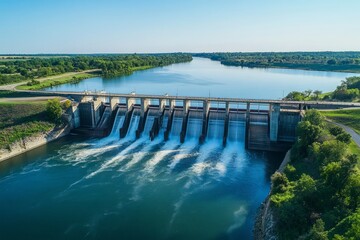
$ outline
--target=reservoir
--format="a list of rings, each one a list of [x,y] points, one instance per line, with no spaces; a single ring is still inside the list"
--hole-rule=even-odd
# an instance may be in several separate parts
[[[119,131],[124,121],[124,116],[117,113],[110,136],[99,139],[91,139],[78,136],[68,136],[4,162],[0,163],[0,239],[251,239],[256,212],[270,190],[270,177],[278,167],[285,154],[244,150],[244,126],[235,121],[230,121],[227,147],[222,146],[223,122],[214,114],[208,126],[208,134],[203,144],[199,145],[198,140],[201,124],[197,113],[193,112],[187,127],[192,130],[186,136],[186,141],[181,145],[178,136],[183,119],[175,113],[168,141],[164,142],[164,125],[160,130],[160,134],[151,142],[147,133],[154,119],[151,115],[147,118],[144,131],[138,140],[135,136],[139,117],[134,112],[125,138],[119,139]],[[69,91],[100,90],[117,93],[165,94],[174,95],[280,99],[290,91],[317,90],[332,91],[344,78],[355,74],[275,69],[254,69],[224,66],[208,59],[195,58],[192,62],[179,64],[136,72],[129,76],[107,79],[98,77],[85,80],[75,84],[66,84],[46,90]]]
[[[45,89],[52,91],[98,91],[103,90],[109,93],[126,93],[135,92],[138,94],[151,94],[160,95],[167,94],[173,96],[227,97],[234,98],[273,99],[278,99],[282,98],[292,91],[319,90],[325,92],[333,91],[346,77],[354,76],[359,74],[335,72],[311,71],[302,70],[265,68],[252,68],[228,66],[221,65],[220,62],[214,61],[204,58],[194,58],[191,62],[178,64],[136,72],[129,76],[118,77],[107,79],[100,77],[91,78],[77,83],[65,84]]]

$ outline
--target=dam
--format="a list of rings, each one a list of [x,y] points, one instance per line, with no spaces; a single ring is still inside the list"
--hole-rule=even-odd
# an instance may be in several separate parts
[[[214,98],[149,95],[123,94],[112,94],[92,92],[77,93],[73,92],[46,92],[38,91],[32,93],[61,96],[66,97],[73,100],[72,113],[74,132],[83,133],[94,136],[103,137],[108,135],[111,129],[119,128],[119,132],[113,133],[125,138],[130,132],[134,132],[136,139],[146,135],[152,140],[159,138],[164,140],[175,139],[183,143],[189,139],[196,140],[201,144],[208,140],[221,139],[224,146],[230,141],[242,142],[247,150],[283,151],[290,148],[296,137],[296,127],[302,116],[303,110],[313,108],[322,109],[352,107],[359,107],[360,103],[301,101],[267,100],[232,98]]]

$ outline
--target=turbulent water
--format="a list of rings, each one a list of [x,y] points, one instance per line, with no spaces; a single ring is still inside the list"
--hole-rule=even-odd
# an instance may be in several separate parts
[[[135,109],[125,138],[119,140],[118,133],[124,121],[124,113],[119,110],[111,133],[107,138],[86,140],[72,135],[0,164],[0,225],[1,239],[141,239],[251,239],[255,212],[269,191],[269,175],[275,171],[283,154],[267,154],[260,152],[249,152],[244,150],[243,128],[239,125],[230,123],[229,127],[233,132],[226,147],[222,147],[222,138],[217,138],[220,124],[209,123],[209,139],[202,145],[197,144],[202,125],[198,112],[192,112],[188,120],[189,130],[184,144],[180,144],[179,137],[172,136],[169,141],[163,142],[163,136],[167,119],[165,118],[158,137],[153,141],[149,141],[148,128],[154,120],[153,112],[149,112],[141,139],[135,140],[135,131],[140,118],[139,111]],[[181,112],[174,115],[172,129],[178,133],[181,123]]]

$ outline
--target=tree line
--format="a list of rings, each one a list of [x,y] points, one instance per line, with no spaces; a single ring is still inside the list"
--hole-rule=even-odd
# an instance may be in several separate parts
[[[4,61],[0,62],[0,84],[6,84],[20,81],[28,79],[33,79],[70,72],[74,72],[95,69],[101,69],[103,77],[111,77],[119,75],[125,75],[130,74],[135,70],[139,68],[146,68],[163,66],[175,63],[192,61],[192,56],[188,54],[178,53],[174,53],[172,54],[142,54],[120,55],[98,55],[58,56],[60,57],[52,56],[47,58],[46,56],[38,57],[38,56],[15,61]]]
[[[251,52],[249,53],[237,52],[231,53],[198,53],[193,56],[209,58],[216,61],[220,61],[224,65],[248,67],[271,67],[278,68],[301,69],[308,70],[331,71],[356,72],[360,72],[360,52]]]

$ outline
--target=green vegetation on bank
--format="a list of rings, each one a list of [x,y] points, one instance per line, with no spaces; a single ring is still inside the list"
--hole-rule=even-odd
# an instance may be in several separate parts
[[[355,76],[347,78],[332,92],[324,94],[320,91],[316,90],[317,91],[307,90],[303,92],[294,91],[289,93],[285,98],[287,100],[303,101],[306,100],[316,100],[339,101],[360,101],[360,77]]]
[[[275,219],[275,226],[279,239],[338,239],[360,239],[360,183],[359,156],[352,153],[348,146],[351,140],[349,135],[341,128],[324,123],[324,118],[318,111],[308,110],[303,120],[299,123],[297,131],[298,139],[292,149],[291,162],[286,167],[283,173],[276,172],[272,177],[272,189],[270,199]]]
[[[191,54],[175,53],[172,54],[127,54],[87,55],[51,56],[53,57],[44,58],[27,56],[27,59],[11,59],[11,61],[5,61],[6,59],[0,63],[0,85],[15,83],[28,80],[34,80],[45,77],[71,72],[79,72],[94,69],[101,69],[102,75],[105,77],[111,77],[121,75],[127,75],[132,73],[133,71],[147,68],[163,66],[175,63],[186,62],[193,60]]]
[[[195,54],[193,56],[209,58],[213,60],[220,61],[222,65],[247,67],[274,68],[304,69],[305,70],[328,71],[351,72],[360,72],[360,52],[257,52],[247,53],[238,52],[234,53],[201,53]]]
[[[53,79],[49,79],[44,81],[40,81],[34,80],[28,82],[27,84],[16,87],[17,89],[22,90],[37,90],[50,87],[57,85],[68,83],[77,83],[82,80],[85,79],[97,76],[97,74],[87,73],[79,73],[79,74],[61,77]]]
[[[0,90],[0,98],[14,98],[29,97],[33,97],[34,95],[35,94],[31,94],[26,92],[15,91],[5,90]],[[1,105],[1,101],[0,103]]]
[[[50,121],[47,116],[46,111],[46,106],[45,101],[41,101],[34,103],[0,103],[0,144],[1,148],[8,148],[10,144],[11,144],[26,137],[32,136],[39,133],[44,133],[49,131],[55,127],[55,124]]]
[[[61,105],[59,99],[55,99],[47,101],[13,102],[0,102],[0,148],[8,148],[13,143],[22,139],[42,133],[46,133],[50,131],[55,127],[61,123],[60,119],[64,109],[67,109],[70,105],[69,101],[65,101]]]
[[[345,125],[352,128],[355,131],[359,134],[360,134],[360,109],[342,109],[340,110],[328,111],[324,111],[320,112],[326,117],[337,122]]]

